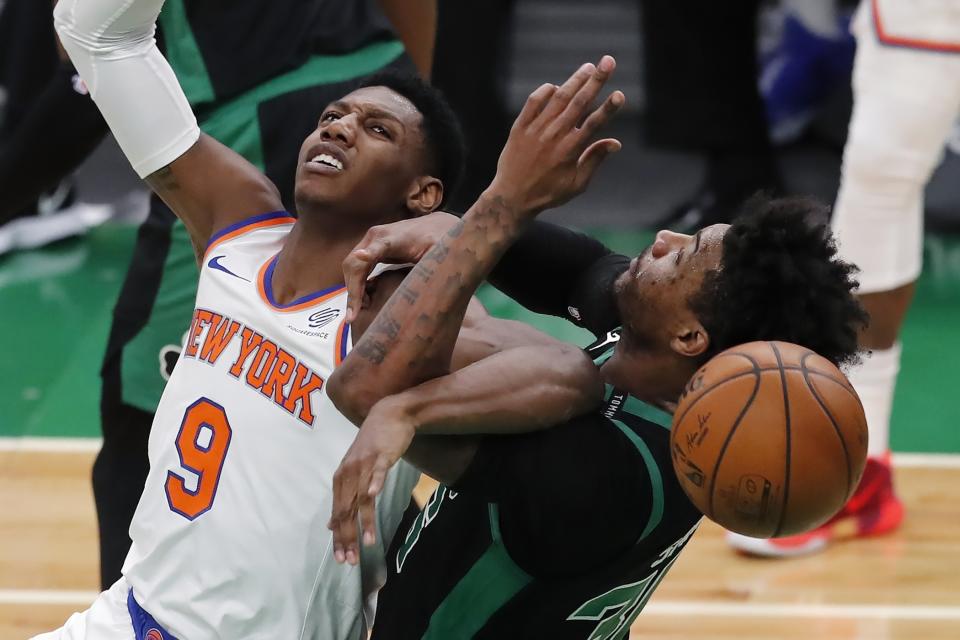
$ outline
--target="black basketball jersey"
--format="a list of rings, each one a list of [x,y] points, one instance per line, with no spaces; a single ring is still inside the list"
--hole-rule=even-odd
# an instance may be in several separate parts
[[[392,27],[373,0],[198,0],[167,0],[158,19],[160,42],[193,108],[230,99],[270,79],[300,67],[312,56],[335,56],[350,54],[371,43],[394,38]],[[329,65],[339,64],[334,59]]]
[[[611,640],[623,637],[696,528],[701,516],[677,483],[671,465],[669,442],[670,415],[609,386],[600,410],[545,431],[518,436],[486,437],[467,471],[454,486],[440,486],[420,513],[409,514],[398,530],[388,556],[388,580],[379,597],[373,640],[489,638]],[[597,344],[607,357],[619,336],[612,331]]]

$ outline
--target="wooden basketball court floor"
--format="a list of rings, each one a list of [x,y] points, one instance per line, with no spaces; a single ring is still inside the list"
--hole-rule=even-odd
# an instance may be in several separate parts
[[[632,628],[630,638],[680,638],[750,640],[762,638],[864,640],[960,639],[960,456],[904,455],[897,457],[897,486],[909,512],[903,529],[887,537],[838,543],[824,554],[791,560],[761,560],[738,557],[725,546],[720,529],[706,521]],[[97,593],[96,527],[89,478],[97,441],[48,440],[33,445],[30,439],[5,439],[0,455],[0,640],[21,639],[58,626],[74,611],[85,608]]]

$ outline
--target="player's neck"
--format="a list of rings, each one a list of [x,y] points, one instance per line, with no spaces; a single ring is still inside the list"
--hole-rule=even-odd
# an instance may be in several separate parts
[[[634,397],[671,413],[675,410],[681,392],[687,381],[695,369],[689,369],[686,362],[677,360],[678,356],[673,353],[660,353],[650,350],[640,349],[625,351],[619,351],[601,367],[601,375],[606,383],[628,393]]]
[[[343,283],[342,262],[364,235],[365,229],[340,228],[339,233],[331,233],[326,230],[314,229],[315,225],[301,217],[294,226],[285,242],[273,273],[272,290],[277,303],[283,304],[318,291],[333,287]]]

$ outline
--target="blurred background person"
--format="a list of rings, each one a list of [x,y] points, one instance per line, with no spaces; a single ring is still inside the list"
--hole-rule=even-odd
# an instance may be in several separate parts
[[[31,0],[5,0],[0,13],[0,83],[4,98],[0,113],[0,254],[15,249],[29,249],[80,233],[110,217],[111,207],[77,202],[72,170],[96,147],[106,132],[98,113],[75,76],[72,65],[59,55],[48,3]]]
[[[645,139],[651,146],[693,151],[705,159],[704,181],[695,192],[654,223],[654,227],[668,226],[677,230],[689,231],[718,222],[728,222],[745,198],[760,189],[776,193],[782,191],[782,181],[769,136],[763,101],[757,87],[757,14],[761,0],[746,0],[739,2],[711,2],[704,0],[641,0],[646,107],[644,115]]]
[[[436,35],[436,53],[432,69],[432,81],[445,95],[460,119],[468,148],[464,178],[453,198],[447,200],[450,210],[465,212],[493,178],[500,153],[506,141],[514,116],[507,104],[507,82],[511,60],[511,37],[516,0],[439,0],[438,5],[438,19]]]

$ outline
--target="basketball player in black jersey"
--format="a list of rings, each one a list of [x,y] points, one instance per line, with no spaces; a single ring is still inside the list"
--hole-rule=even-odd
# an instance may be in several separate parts
[[[358,510],[365,542],[372,541],[370,510],[385,471],[401,455],[443,482],[421,513],[402,524],[389,553],[387,586],[381,591],[373,638],[532,638],[609,640],[623,637],[696,528],[701,515],[684,495],[672,471],[669,448],[670,415],[688,379],[711,355],[739,343],[755,340],[783,340],[805,344],[841,366],[857,357],[856,331],[866,318],[852,294],[854,267],[839,261],[826,225],[813,219],[820,206],[808,199],[754,200],[738,223],[708,227],[691,236],[661,232],[651,246],[632,261],[579,234],[532,223],[551,190],[576,181],[576,173],[545,176],[539,190],[519,189],[520,176],[535,175],[545,136],[556,141],[551,151],[571,150],[582,134],[572,119],[562,133],[550,128],[556,100],[584,89],[573,79],[559,91],[546,86],[533,94],[514,126],[492,187],[460,222],[438,214],[373,231],[352,258],[353,307],[357,309],[358,278],[368,262],[420,259],[328,384],[328,392],[343,412],[363,426],[335,477],[335,505],[331,523],[339,560],[356,557]],[[492,281],[535,310],[572,318],[601,338],[592,349],[606,391],[598,408],[548,429],[525,435],[502,435],[514,423],[546,410],[522,385],[508,398],[492,395],[510,379],[523,380],[522,366],[500,364],[495,356],[472,365],[471,403],[454,393],[449,406],[440,411],[441,394],[455,390],[466,369],[447,374],[452,345],[471,294],[506,251]],[[451,421],[480,437],[434,435]],[[518,247],[507,249],[523,233]]]

